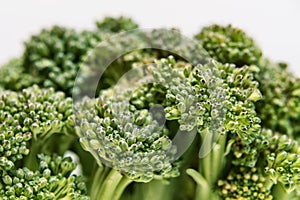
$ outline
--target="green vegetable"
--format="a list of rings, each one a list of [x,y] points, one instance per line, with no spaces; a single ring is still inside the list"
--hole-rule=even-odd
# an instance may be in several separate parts
[[[211,57],[223,63],[233,63],[237,65],[237,66],[250,65],[258,62],[262,55],[261,50],[257,46],[252,38],[250,38],[243,30],[234,27],[230,25],[226,26],[215,25],[211,25],[203,28],[201,32],[194,37],[199,40],[204,49],[208,52]]]
[[[72,199],[87,200],[90,198],[84,194],[86,194],[86,189],[85,184],[82,177],[71,175],[76,166],[72,161],[70,157],[63,157],[55,155],[53,156],[47,156],[39,153],[38,157],[39,163],[39,167],[37,170],[33,171],[25,167],[8,170],[0,172],[2,177],[0,181],[0,193],[1,199],[5,200],[12,199],[50,199],[48,200],[57,199]]]
[[[300,106],[299,101],[300,81],[298,77],[297,77],[289,71],[287,64],[283,63],[275,63],[266,58],[262,57],[262,51],[258,48],[253,39],[246,34],[243,30],[230,26],[212,25],[204,28],[201,32],[194,37],[199,40],[204,49],[208,52],[210,56],[223,63],[232,63],[240,67],[244,65],[249,65],[256,73],[254,74],[255,78],[259,83],[259,88],[262,94],[262,100],[257,102],[257,112],[262,121],[262,125],[265,127],[291,136],[299,134],[300,129],[298,121],[300,120]]]
[[[96,22],[96,25],[99,30],[107,31],[117,33],[121,31],[129,31],[135,29],[136,29],[140,26],[130,18],[124,17],[125,16],[121,16],[119,17],[105,17],[104,20]]]
[[[60,26],[42,30],[24,43],[25,49],[22,57],[13,59],[0,68],[0,199],[61,199],[130,200],[223,199],[229,200],[254,199],[300,199],[300,148],[298,143],[300,131],[300,82],[284,63],[276,63],[265,57],[255,41],[241,29],[231,26],[212,25],[203,28],[193,40],[183,37],[178,29],[135,30],[140,26],[131,19],[124,17],[107,17],[101,21],[96,21],[96,29],[79,31]],[[65,154],[76,155],[74,161]]]
[[[1,121],[0,128],[1,141],[0,145],[1,149],[0,156],[3,161],[1,164],[5,169],[9,169],[14,166],[14,162],[21,159],[29,154],[29,156],[24,159],[22,164],[25,166],[34,164],[31,159],[34,159],[38,151],[54,151],[58,153],[62,149],[64,149],[67,144],[62,144],[56,147],[52,145],[66,137],[72,139],[74,136],[74,118],[71,98],[65,98],[64,92],[56,92],[52,89],[41,89],[36,86],[34,86],[18,92],[9,91],[1,93],[0,100],[0,117]],[[56,137],[57,141],[53,140],[52,136]]]
[[[299,102],[300,94],[300,79],[290,72],[286,64],[284,63],[274,63],[268,60],[262,60],[259,65],[261,69],[257,76],[257,79],[260,79],[260,89],[263,95],[262,101],[257,103],[257,112],[261,118],[263,126],[278,132],[284,133],[288,135],[293,138],[299,137],[300,129],[299,121],[300,119],[300,106]]]
[[[0,70],[2,78],[0,79],[0,83],[1,87],[6,89],[8,90],[19,91],[23,89],[31,86],[39,82],[39,78],[35,76],[33,76],[24,72],[25,71],[23,67],[22,66],[22,59],[16,58],[18,59],[13,59],[11,60],[0,68]]]
[[[271,192],[268,187],[268,182],[266,178],[259,172],[258,172],[256,168],[245,168],[241,167],[237,169],[233,168],[225,180],[219,180],[217,184],[219,188],[220,196],[224,199],[259,199],[263,199],[268,200],[273,199],[274,196],[271,195]]]

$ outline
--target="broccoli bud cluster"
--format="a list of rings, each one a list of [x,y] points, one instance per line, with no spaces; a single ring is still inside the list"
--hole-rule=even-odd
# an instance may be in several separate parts
[[[255,200],[261,199],[262,200],[270,200],[274,199],[268,187],[267,179],[259,173],[257,168],[251,168],[239,167],[241,168],[234,169],[230,172],[226,179],[227,180],[219,180],[217,184],[219,188],[219,192],[222,199],[229,200],[239,199]]]
[[[84,182],[82,178],[71,174],[75,168],[76,164],[72,162],[71,157],[63,157],[55,155],[53,156],[49,156],[42,154],[38,154],[39,166],[39,170],[33,171],[25,167],[21,168],[12,169],[0,172],[1,176],[0,183],[0,196],[2,200],[17,199],[23,200],[28,199],[35,199],[40,200],[45,199],[49,200],[58,199],[72,199],[87,200],[90,198],[84,194],[86,194],[87,189]]]
[[[74,119],[72,105],[72,101],[70,98],[66,98],[63,92],[56,92],[52,89],[40,89],[37,85],[18,92],[8,91],[0,95],[0,117],[1,121],[0,128],[0,135],[1,139],[0,144],[0,156],[2,161],[1,164],[5,169],[9,169],[14,166],[14,162],[21,159],[25,156],[29,154],[30,150],[28,147],[30,142],[36,143],[40,142],[40,144],[52,135],[56,133],[67,133],[68,131],[73,129]]]
[[[194,37],[199,40],[204,49],[208,52],[211,57],[223,63],[233,63],[237,65],[237,66],[250,65],[258,62],[262,54],[261,50],[258,48],[253,39],[248,36],[242,29],[236,28],[231,25],[225,26],[216,25],[212,25],[203,28],[201,32]]]

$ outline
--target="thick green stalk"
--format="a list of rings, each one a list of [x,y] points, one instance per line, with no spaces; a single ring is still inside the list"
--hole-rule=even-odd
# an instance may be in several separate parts
[[[139,183],[134,185],[134,194],[129,197],[125,199],[136,200],[172,200],[175,198],[172,196],[174,193],[174,186],[176,189],[176,185],[172,183],[162,180],[152,180],[151,182],[147,183]],[[178,194],[175,196],[178,197]]]
[[[34,170],[38,169],[37,155],[40,151],[41,147],[41,145],[38,141],[34,140],[35,141],[31,141],[30,150],[30,151],[29,155],[25,157],[23,162],[24,162],[23,166],[29,168],[29,169]]]
[[[208,132],[203,134],[202,139],[201,153],[206,152],[204,153],[209,153],[204,157],[200,157],[199,164],[199,171],[209,184],[212,182],[211,179],[212,176],[211,175],[212,171],[211,170],[212,148],[213,147],[212,140],[213,138],[211,133]],[[201,154],[199,154],[199,156],[204,156]],[[203,139],[204,138],[206,139]]]
[[[224,164],[224,158],[226,147],[226,138],[227,138],[226,134],[224,135],[220,135],[219,139],[218,139],[217,143],[213,143],[213,137],[209,137],[209,138],[210,139],[206,140],[206,144],[203,144],[206,152],[210,149],[211,149],[209,153],[203,158],[199,160],[199,172],[197,175],[191,171],[188,172],[192,174],[190,174],[198,184],[197,183],[196,194],[196,200],[207,199],[216,199],[216,198],[212,191],[212,187],[217,181],[218,180],[222,170],[223,170]]]
[[[294,200],[298,199],[295,195],[295,193],[293,192],[289,192],[291,193],[286,192],[280,183],[277,183],[277,184],[273,186],[272,191],[272,195],[273,195],[275,199],[273,200],[284,200],[282,199]]]
[[[192,177],[197,184],[195,199],[195,200],[210,199],[211,196],[210,187],[207,181],[200,173],[193,169],[187,169],[186,173]]]
[[[114,198],[114,200],[119,200],[121,197],[123,193],[129,184],[132,183],[132,180],[128,178],[125,176],[123,176],[122,180],[121,180],[116,189],[114,195],[115,193]]]
[[[100,191],[102,184],[104,181],[106,177],[110,170],[108,167],[100,166],[97,165],[96,167],[97,167],[95,174],[94,173],[92,181],[93,180],[90,191],[91,195],[91,199],[96,199],[98,191]]]
[[[122,194],[126,188],[132,181],[122,174],[116,170],[105,166],[101,167],[100,166],[94,176],[93,183],[91,189],[91,199],[94,200],[119,200]]]
[[[114,196],[114,192],[116,189],[118,185],[121,181],[122,179],[122,175],[117,171],[113,169],[111,169],[109,173],[105,179],[98,194],[96,198],[98,200],[106,200],[110,199],[112,200]]]
[[[224,156],[226,148],[226,135],[220,135],[219,139],[218,139],[217,143],[213,143],[211,137],[210,140],[206,142],[208,143],[202,145],[206,145],[205,148],[209,148],[210,152],[204,158],[200,159],[199,164],[199,171],[207,181],[209,185],[213,185],[217,181],[220,174],[223,169],[224,163],[223,164],[224,158]]]
[[[221,135],[217,143],[213,148],[211,153],[212,155],[211,164],[212,174],[211,172],[212,180],[211,184],[215,184],[219,178],[220,175],[224,167],[224,158],[226,147],[226,133],[225,135]]]

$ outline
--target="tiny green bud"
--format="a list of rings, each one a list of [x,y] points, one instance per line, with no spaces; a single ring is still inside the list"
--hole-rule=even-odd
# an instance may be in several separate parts
[[[4,175],[2,179],[5,184],[8,185],[12,185],[12,178],[8,175]]]

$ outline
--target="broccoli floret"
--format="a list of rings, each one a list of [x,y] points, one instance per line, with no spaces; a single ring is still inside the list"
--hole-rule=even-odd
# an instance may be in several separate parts
[[[0,70],[1,74],[6,75],[4,79],[0,81],[0,85],[6,89],[16,90],[20,90],[33,85],[33,84],[37,84],[41,87],[52,87],[56,90],[65,92],[67,96],[71,96],[74,83],[76,76],[82,62],[87,55],[88,51],[95,47],[103,38],[106,39],[110,37],[113,33],[134,29],[139,26],[129,18],[121,17],[116,18],[108,17],[103,20],[96,23],[98,29],[91,31],[84,30],[80,32],[73,29],[60,26],[54,26],[48,29],[44,29],[36,35],[31,36],[31,38],[24,43],[25,47],[25,50],[22,58],[13,60]],[[113,76],[108,73],[108,76]]]
[[[225,180],[219,180],[217,184],[218,188],[218,192],[222,199],[229,200],[238,200],[236,199],[243,200],[256,200],[260,199],[265,200],[269,200],[276,199],[272,195],[270,190],[268,187],[268,182],[266,178],[259,172],[257,168],[251,168],[240,167],[236,168],[233,168],[228,175]]]
[[[229,25],[228,26],[212,25],[213,26],[204,27],[202,31],[195,36],[203,47],[208,52],[210,56],[223,63],[232,63],[239,67],[244,65],[248,65],[255,70],[254,77],[259,83],[259,88],[262,94],[262,100],[256,103],[256,109],[259,117],[261,118],[263,127],[295,137],[298,137],[300,129],[299,124],[300,114],[299,93],[300,83],[299,78],[295,77],[288,69],[287,63],[274,63],[268,59],[263,57],[261,51],[257,46],[251,37],[250,37],[242,30]]]
[[[263,95],[262,101],[257,102],[257,112],[262,120],[262,125],[265,127],[277,132],[283,133],[295,138],[299,137],[300,133],[300,127],[299,123],[300,117],[300,79],[290,72],[287,65],[283,63],[273,63],[266,59],[265,59],[260,62],[260,72],[256,75],[256,79],[260,81],[260,89]]]
[[[63,157],[55,155],[51,156],[40,154],[38,155],[39,167],[35,172],[25,167],[21,168],[15,168],[8,170],[4,171],[0,170],[1,177],[0,182],[0,196],[2,200],[17,199],[47,199],[51,200],[56,199],[71,199],[86,200],[91,199],[86,195],[87,191],[84,181],[82,177],[73,175],[71,174],[75,168],[76,164],[72,162],[71,157]]]
[[[136,88],[130,89],[118,85],[102,93],[98,99],[87,100],[79,110],[81,144],[87,150],[101,163],[107,164],[132,180],[147,182],[157,177],[170,178],[179,175],[173,158],[176,154],[176,146],[172,145],[172,139],[177,131],[188,133],[196,129],[203,139],[213,130],[215,138],[222,134],[230,133],[234,137],[239,137],[246,144],[250,144],[256,139],[260,129],[259,120],[256,116],[254,102],[260,98],[260,94],[257,88],[258,84],[253,79],[250,68],[236,68],[231,65],[225,65],[212,61],[206,65],[193,67],[189,64],[178,64],[172,56],[167,59],[162,59],[146,68],[145,77],[153,76],[153,82],[142,84]],[[216,97],[224,98],[222,103],[226,107],[219,110],[215,109],[222,102],[217,102]],[[220,118],[222,109],[227,109],[224,119]],[[207,172],[204,178],[211,179],[211,172]],[[178,128],[172,127],[171,123],[178,124]],[[213,69],[220,77],[213,77],[217,74],[212,74]],[[205,73],[212,73],[207,77]],[[210,123],[216,126],[210,127]],[[216,95],[225,95],[223,97]]]
[[[39,77],[40,79],[39,85],[43,87],[53,87],[57,90],[66,92],[67,95],[71,95],[73,84],[79,69],[79,65],[82,61],[88,50],[95,46],[99,42],[101,41],[101,33],[86,31],[80,32],[59,26],[55,26],[49,29],[44,29],[36,35],[32,36],[29,40],[25,42],[25,51],[23,57],[23,67],[25,72],[33,76]]]
[[[65,98],[64,92],[56,92],[52,89],[40,89],[37,85],[18,92],[6,91],[0,95],[0,117],[1,121],[0,126],[0,147],[1,168],[8,169],[12,168],[14,166],[14,162],[20,160],[30,153],[31,154],[25,163],[30,166],[34,164],[32,159],[35,159],[36,154],[43,149],[49,148],[56,151],[63,150],[65,146],[61,144],[57,147],[47,145],[48,140],[52,135],[57,134],[65,135],[70,134],[69,138],[73,138],[71,136],[74,132],[74,118],[72,104],[72,100],[69,98]],[[57,143],[59,140],[60,136],[57,136]]]
[[[148,32],[140,30],[125,32],[107,38],[91,51],[84,63],[82,63],[81,68],[76,78],[76,82],[73,91],[73,97],[91,96],[95,94],[97,96],[102,89],[106,89],[117,83],[120,78],[130,70],[150,63],[151,61],[172,55],[176,57],[176,59],[183,61],[189,59],[193,64],[197,64],[201,61],[205,62],[205,52],[200,51],[198,43],[194,43],[189,39],[183,37],[178,30],[170,29],[156,29]]]
[[[41,80],[37,77],[31,75],[24,72],[25,71],[22,65],[22,59],[18,58],[14,58],[16,59],[11,59],[9,62],[4,65],[0,67],[0,72],[1,76],[0,83],[0,87],[7,90],[19,91],[25,88],[32,86],[32,85],[37,83]]]
[[[96,25],[99,30],[104,31],[110,32],[117,33],[121,31],[128,31],[133,30],[139,28],[139,25],[130,18],[122,16],[118,17],[105,17],[103,20],[99,21],[96,22]]]
[[[271,179],[274,184],[281,184],[288,194],[296,189],[299,190],[300,183],[299,179],[300,173],[299,169],[300,163],[300,154],[299,156],[300,148],[298,142],[291,139],[286,135],[282,135],[274,133],[269,130],[263,130],[264,135],[269,141],[268,148],[264,152],[264,157],[266,161],[265,172],[270,179]]]
[[[257,63],[262,55],[260,48],[258,48],[253,39],[248,36],[244,31],[231,25],[225,26],[218,25],[214,24],[216,25],[211,25],[203,28],[200,33],[199,33],[194,37],[200,41],[200,43],[210,56],[220,62],[225,63],[231,63],[235,64],[239,67],[245,65],[249,65]]]

